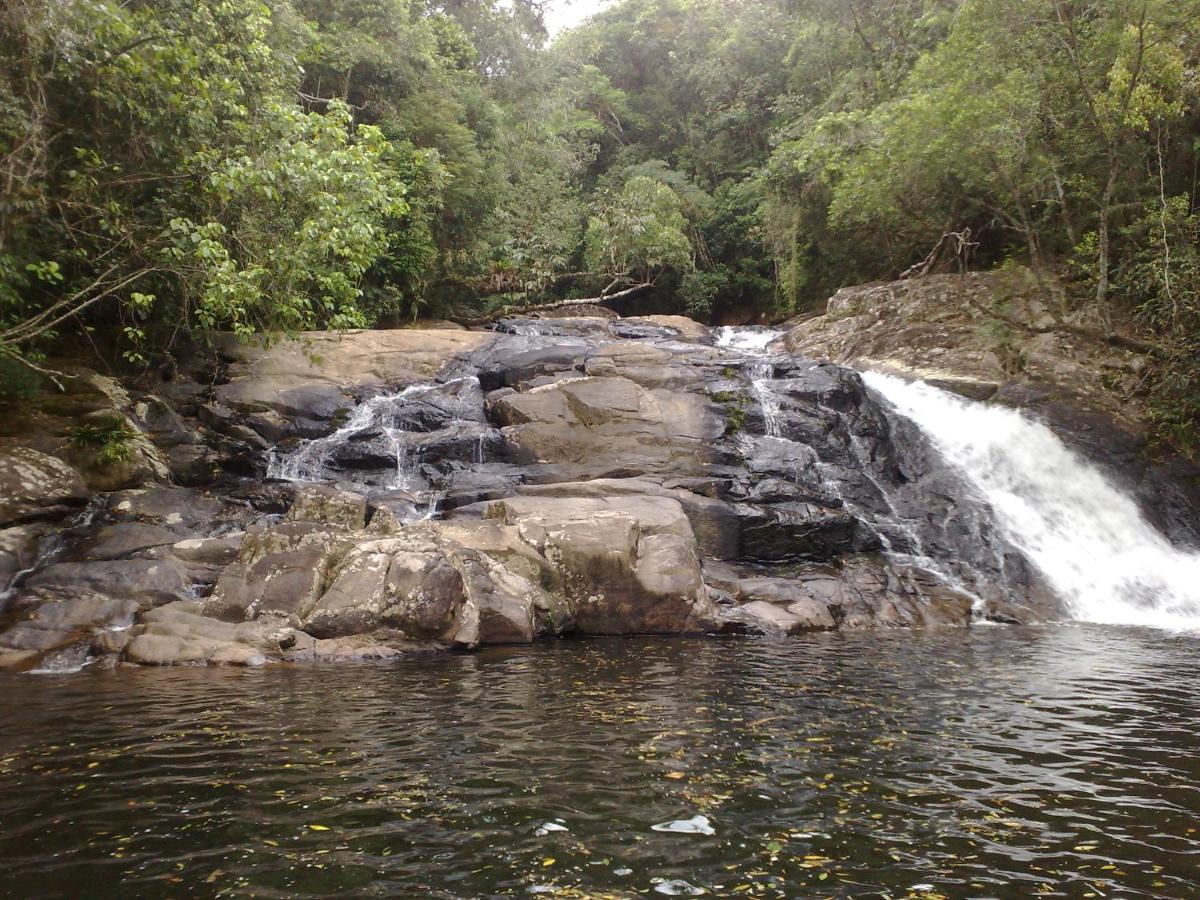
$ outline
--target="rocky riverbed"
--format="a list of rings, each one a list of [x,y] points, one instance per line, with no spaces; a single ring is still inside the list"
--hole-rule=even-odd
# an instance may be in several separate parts
[[[65,670],[84,664],[239,664],[370,657],[524,642],[550,636],[737,632],[780,636],[818,630],[964,625],[979,619],[1026,623],[1061,616],[1058,600],[918,431],[867,390],[856,371],[795,352],[796,335],[750,330],[713,330],[679,317],[504,319],[493,330],[427,329],[311,334],[264,349],[229,341],[216,354],[130,385],[77,369],[64,394],[45,393],[6,417],[0,460],[0,667]],[[80,424],[117,417],[132,435],[123,459],[102,466],[74,439]]]

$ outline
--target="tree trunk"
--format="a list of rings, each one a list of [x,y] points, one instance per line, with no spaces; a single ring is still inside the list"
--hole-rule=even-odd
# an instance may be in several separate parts
[[[1108,307],[1109,292],[1110,250],[1110,217],[1113,198],[1116,186],[1118,171],[1116,161],[1114,157],[1110,162],[1108,177],[1100,202],[1098,228],[1098,248],[1096,294],[1096,300],[1106,331],[1111,334],[1112,330],[1111,319]]]
[[[642,283],[610,294],[606,293],[598,297],[556,301],[524,307],[514,307],[506,306],[489,315],[477,317],[469,317],[450,315],[446,317],[450,321],[467,326],[479,326],[489,324],[507,316],[516,315],[524,315],[540,312],[587,306],[602,306],[611,301],[635,294],[652,287],[651,283]]]

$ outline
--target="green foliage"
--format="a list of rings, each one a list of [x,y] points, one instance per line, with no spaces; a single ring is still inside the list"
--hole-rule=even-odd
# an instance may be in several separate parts
[[[40,386],[41,380],[35,372],[11,355],[0,353],[0,400],[23,400],[32,397]]]
[[[0,350],[26,355],[81,320],[124,338],[126,359],[140,364],[159,349],[150,336],[228,328],[240,334],[368,324],[381,316],[416,311],[434,279],[473,258],[482,225],[499,193],[498,112],[473,41],[476,33],[505,43],[510,63],[541,40],[541,23],[528,3],[461,2],[456,13],[406,0],[322,0],[318,2],[223,0],[215,3],[15,0],[0,15],[0,181],[8,186],[0,212]],[[488,75],[501,82],[494,55]]]
[[[747,415],[744,404],[740,402],[736,402],[726,408],[726,431],[730,434],[736,434],[742,432],[745,428],[747,420]]]
[[[678,292],[689,315],[702,320],[711,313],[713,300],[727,284],[729,279],[728,274],[723,268],[706,272],[693,269],[685,275],[680,284]]]
[[[666,272],[687,273],[693,268],[691,245],[686,234],[687,225],[679,198],[671,188],[645,175],[636,175],[627,181],[618,195],[600,205],[589,221],[585,238],[585,260],[590,269],[608,277],[652,283]]]
[[[728,321],[814,309],[841,285],[893,277],[922,259],[947,233],[970,233],[970,250],[952,263],[987,267],[1009,259],[1068,274],[1073,302],[1092,302],[1106,325],[1131,316],[1156,351],[1148,386],[1162,433],[1180,447],[1196,435],[1196,143],[1200,0],[853,0],[621,0],[548,47],[536,0],[214,0],[60,0],[9,0],[0,20],[0,360],[32,362],[58,336],[81,325],[116,342],[128,362],[143,366],[176,332],[230,329],[240,334],[391,323],[468,304],[487,309],[647,282],[683,312]],[[1019,366],[1018,343],[998,316],[983,338]]]
[[[1160,351],[1150,378],[1151,421],[1160,442],[1177,450],[1200,455],[1200,214],[1193,210],[1187,196],[1162,197],[1147,204],[1140,215],[1125,228],[1123,238],[1136,248],[1127,264],[1119,272],[1115,286],[1136,309],[1137,316],[1159,339]]]
[[[339,329],[367,325],[358,305],[361,278],[389,246],[383,222],[406,214],[405,187],[390,164],[391,146],[375,126],[353,126],[348,108],[332,102],[324,115],[274,105],[266,107],[242,156],[216,164],[202,188],[207,214],[201,222],[181,216],[170,221],[171,244],[164,253],[171,264],[189,269],[185,287],[200,326],[208,330],[223,326],[243,335],[275,330],[293,331],[318,324]]]
[[[99,421],[82,424],[71,429],[69,436],[69,443],[72,448],[85,454],[97,465],[105,467],[128,461],[132,458],[134,450],[134,442],[139,435],[121,418],[113,417]]]

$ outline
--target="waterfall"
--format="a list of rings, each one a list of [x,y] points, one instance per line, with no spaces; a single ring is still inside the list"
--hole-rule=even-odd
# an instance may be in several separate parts
[[[395,413],[407,402],[433,390],[429,385],[412,385],[396,393],[379,395],[361,403],[346,422],[334,432],[322,438],[307,441],[296,450],[286,455],[273,454],[269,462],[268,477],[291,481],[321,481],[337,477],[338,473],[331,468],[330,461],[337,448],[356,436],[368,431],[378,431],[389,441],[396,459],[396,471],[393,486],[399,488],[407,487],[414,472],[415,462],[404,441],[404,430],[395,426]]]
[[[909,383],[886,374],[864,373],[864,381],[903,416],[915,422],[944,457],[977,491],[1010,541],[1044,574],[1072,617],[1084,621],[1191,629],[1200,628],[1200,553],[1177,549],[1145,520],[1135,501],[1115,487],[1100,471],[1067,447],[1049,428],[1012,409],[970,401],[920,382]]]
[[[752,391],[763,415],[765,432],[768,437],[782,438],[782,427],[780,419],[781,401],[770,385],[774,375],[774,368],[766,351],[769,344],[783,335],[784,331],[769,329],[757,329],[741,327],[724,327],[717,330],[716,346],[746,353],[756,358],[747,368]]]

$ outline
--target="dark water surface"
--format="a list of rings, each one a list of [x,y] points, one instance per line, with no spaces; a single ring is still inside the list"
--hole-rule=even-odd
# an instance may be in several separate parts
[[[814,637],[780,642],[741,640],[592,640],[374,665],[262,669],[125,670],[62,676],[0,675],[0,893],[6,896],[354,895],[431,897],[652,895],[693,890],[719,896],[1199,896],[1200,881],[1200,639],[1132,629],[1063,626]],[[706,815],[716,835],[655,832],[652,825]],[[537,834],[547,822],[567,829]]]

